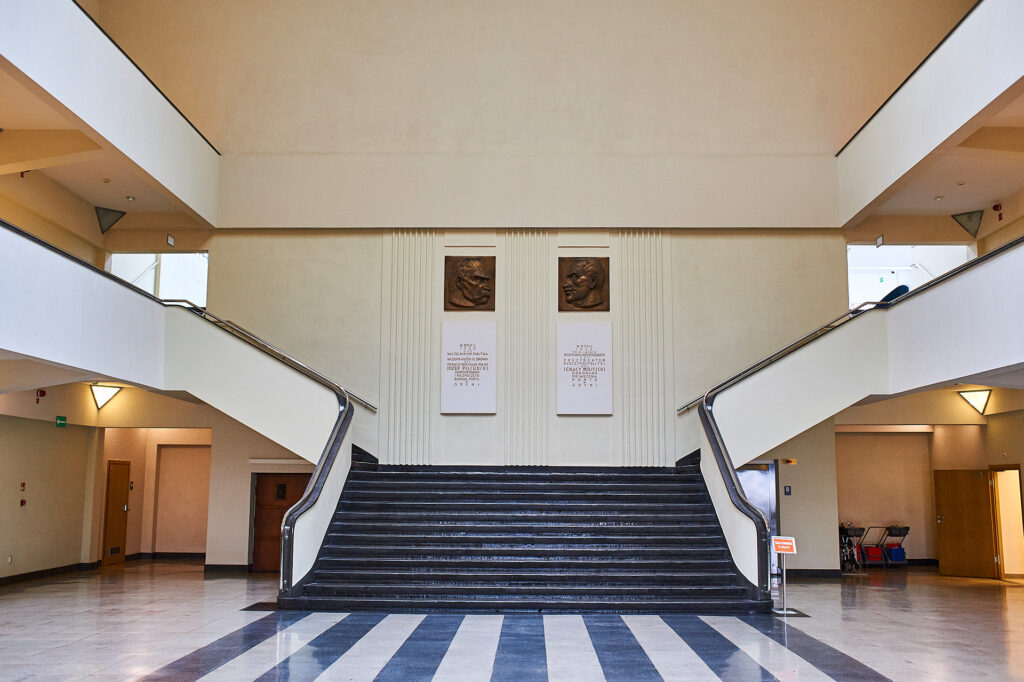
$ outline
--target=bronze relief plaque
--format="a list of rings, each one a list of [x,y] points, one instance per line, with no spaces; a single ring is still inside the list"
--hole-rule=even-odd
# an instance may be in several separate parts
[[[558,262],[559,281],[558,286],[559,311],[610,311],[609,257],[559,257]]]
[[[494,291],[495,256],[445,256],[444,311],[465,311],[470,310],[495,311]]]

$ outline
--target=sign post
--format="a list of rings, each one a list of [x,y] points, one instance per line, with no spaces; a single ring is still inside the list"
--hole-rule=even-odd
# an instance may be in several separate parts
[[[772,536],[772,547],[773,551],[780,555],[780,561],[782,573],[781,593],[782,601],[782,610],[773,609],[773,613],[780,615],[792,615],[796,613],[795,611],[790,611],[787,606],[786,585],[786,575],[785,556],[788,554],[796,554],[796,545],[794,537],[778,536]]]

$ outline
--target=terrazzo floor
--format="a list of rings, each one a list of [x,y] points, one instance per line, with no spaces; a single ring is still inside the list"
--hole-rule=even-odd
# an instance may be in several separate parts
[[[73,573],[0,587],[0,680],[154,679],[193,680],[548,680],[1024,680],[1024,581],[993,581],[940,577],[931,569],[888,570],[862,577],[790,581],[789,604],[808,617],[640,615],[503,615],[336,613],[242,610],[275,597],[275,576],[206,577],[198,563],[139,561],[125,567]]]

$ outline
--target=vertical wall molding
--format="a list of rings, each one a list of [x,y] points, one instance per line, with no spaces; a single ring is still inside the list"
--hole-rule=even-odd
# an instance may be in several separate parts
[[[510,230],[505,233],[505,281],[500,284],[507,288],[500,331],[504,345],[504,358],[500,361],[501,370],[500,389],[505,410],[503,448],[503,463],[513,465],[540,465],[550,463],[550,445],[554,410],[551,348],[553,329],[552,316],[549,310],[551,287],[552,232],[543,230]]]
[[[381,420],[383,461],[396,464],[429,464],[432,447],[432,397],[436,391],[433,355],[437,303],[432,283],[437,279],[435,269],[435,232],[426,230],[397,230],[392,233],[390,250],[385,249],[387,260],[384,270],[389,283],[384,292],[384,315],[388,318],[387,335],[383,341],[387,348],[387,373],[382,375],[387,382],[386,419]]]
[[[665,257],[666,241],[662,230],[622,230],[619,235],[621,261],[618,270],[621,280],[621,300],[612,304],[619,306],[619,330],[621,351],[616,361],[620,363],[622,380],[618,391],[621,397],[620,428],[623,466],[661,466],[673,461],[670,450],[673,432],[670,381],[672,370],[668,333],[671,329],[670,307],[668,301],[670,268]]]

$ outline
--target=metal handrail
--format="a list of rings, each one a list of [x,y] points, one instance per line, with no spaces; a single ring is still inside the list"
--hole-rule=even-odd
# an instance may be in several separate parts
[[[173,299],[163,300],[120,278],[76,257],[0,218],[0,227],[32,242],[131,291],[165,307],[180,307],[190,311],[208,322],[290,367],[332,391],[339,402],[339,412],[324,450],[319,459],[307,487],[299,501],[286,513],[282,522],[282,550],[281,583],[283,589],[293,584],[292,567],[295,522],[306,511],[315,505],[333,466],[354,414],[351,405],[353,399],[373,411],[378,410],[373,404],[352,394],[335,382],[269,343],[234,323],[212,314],[203,307],[184,299]]]
[[[697,405],[702,425],[733,505],[753,522],[758,536],[758,597],[766,600],[771,598],[768,570],[768,531],[765,516],[746,497],[739,482],[736,471],[713,413],[713,401],[723,391],[864,313],[873,310],[886,310],[956,277],[1024,244],[1024,237],[1019,237],[996,249],[962,265],[890,301],[866,302],[859,305],[797,340],[711,388],[704,395],[689,402],[677,409],[677,416]]]

